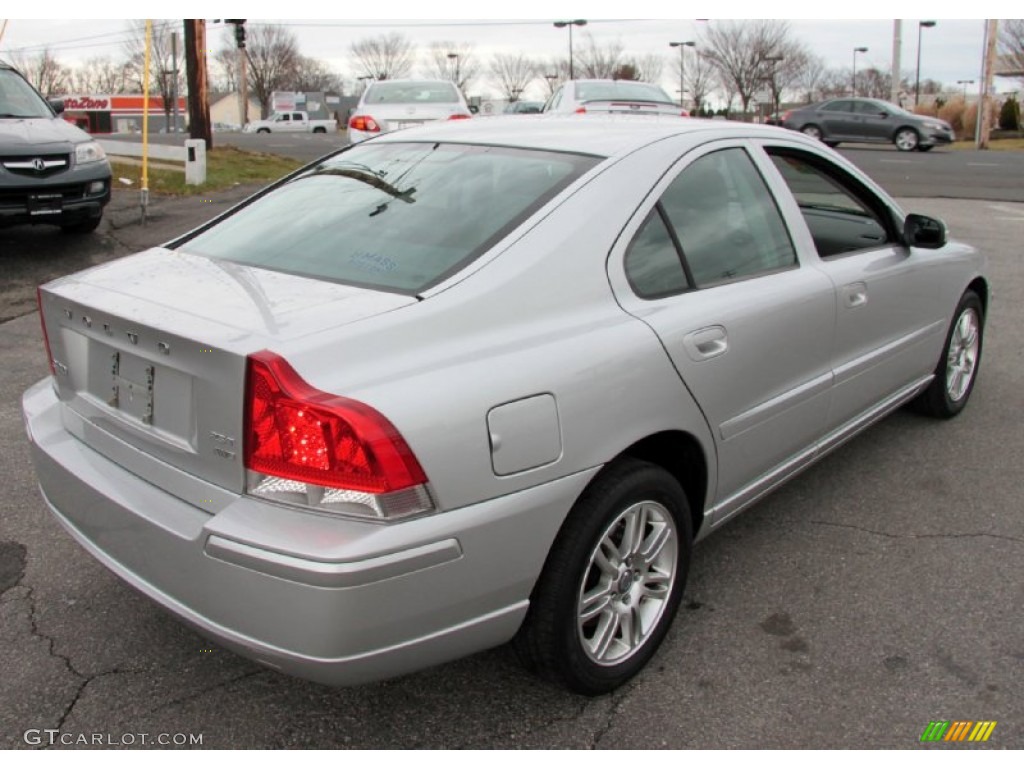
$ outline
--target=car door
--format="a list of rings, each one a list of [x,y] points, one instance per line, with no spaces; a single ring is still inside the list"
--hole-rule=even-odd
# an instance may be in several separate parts
[[[837,139],[856,139],[859,133],[858,128],[858,119],[854,112],[854,102],[848,100],[835,100],[824,104],[818,114],[826,137]]]
[[[894,125],[889,112],[882,103],[874,101],[859,101],[854,104],[860,122],[860,128],[863,140],[877,142],[886,142],[890,141]]]
[[[832,369],[834,378],[833,393],[828,419],[834,430],[867,414],[881,403],[921,383],[935,367],[936,338],[945,333],[946,321],[941,296],[942,269],[926,263],[936,257],[927,251],[904,247],[900,237],[901,215],[854,172],[818,151],[782,142],[764,142],[764,148],[781,180],[788,186],[802,220],[791,223],[792,230],[804,225],[820,258],[819,267],[834,285],[836,314]]]
[[[609,262],[612,282],[622,307],[652,327],[702,411],[714,435],[718,457],[716,520],[720,520],[771,486],[774,477],[813,455],[814,445],[823,432],[828,407],[831,378],[829,359],[835,314],[835,294],[829,279],[818,270],[803,267],[777,207],[744,142],[713,143],[686,155],[655,189],[646,208],[638,212]]]

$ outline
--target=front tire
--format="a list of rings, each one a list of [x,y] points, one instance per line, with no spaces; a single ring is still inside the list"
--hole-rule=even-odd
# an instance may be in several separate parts
[[[268,134],[272,132],[267,128],[260,128],[255,132],[258,134]]]
[[[981,359],[983,337],[984,315],[981,300],[975,292],[968,290],[961,298],[947,334],[943,355],[935,370],[935,376],[930,385],[913,403],[915,409],[926,415],[938,418],[948,419],[960,413],[966,405],[973,389]]]
[[[527,667],[584,695],[599,695],[615,689],[637,674],[654,655],[670,627],[684,590],[692,546],[691,519],[686,497],[677,480],[662,467],[632,459],[622,459],[604,469],[578,499],[554,543],[532,597],[529,611],[514,644]]]
[[[901,128],[895,133],[893,141],[898,150],[906,152],[913,151],[917,149],[919,145],[919,136],[916,130],[912,128]]]

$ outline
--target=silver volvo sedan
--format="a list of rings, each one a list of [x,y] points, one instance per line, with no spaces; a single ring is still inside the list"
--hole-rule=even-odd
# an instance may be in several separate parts
[[[599,694],[622,684],[649,662],[669,629],[684,591],[693,543],[876,420],[906,403],[944,419],[965,407],[976,379],[989,294],[982,257],[969,246],[948,241],[941,221],[904,212],[870,179],[821,143],[783,129],[697,120],[538,116],[437,124],[378,137],[307,166],[194,232],[160,247],[51,282],[40,289],[39,304],[52,375],[24,393],[23,409],[42,492],[57,519],[83,547],[132,586],[222,645],[278,670],[336,685],[391,677],[513,640],[528,666],[580,693]]]

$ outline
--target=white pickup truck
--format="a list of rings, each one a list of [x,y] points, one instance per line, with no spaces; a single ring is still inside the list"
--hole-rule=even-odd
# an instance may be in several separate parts
[[[307,112],[301,111],[273,112],[267,119],[248,122],[243,131],[247,133],[300,132],[325,133],[337,131],[337,125],[334,119],[311,120]]]

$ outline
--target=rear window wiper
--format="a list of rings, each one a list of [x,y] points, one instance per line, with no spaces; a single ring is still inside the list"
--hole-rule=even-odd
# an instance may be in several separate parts
[[[397,199],[410,204],[417,201],[411,196],[416,192],[416,188],[412,187],[406,190],[400,190],[393,185],[380,178],[375,172],[362,170],[352,167],[345,168],[329,167],[322,167],[313,171],[309,176],[324,175],[336,175],[360,181],[376,188]]]

